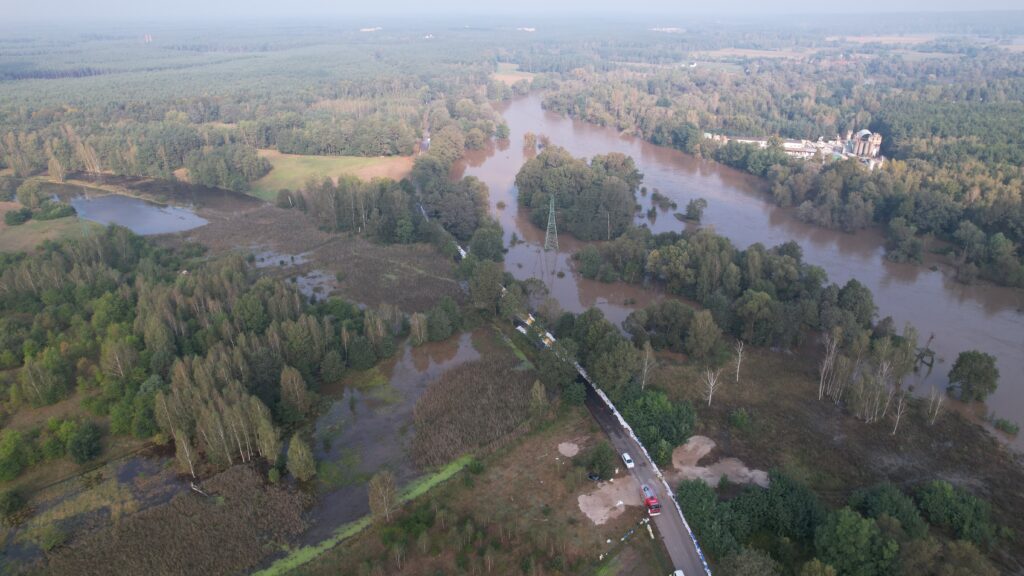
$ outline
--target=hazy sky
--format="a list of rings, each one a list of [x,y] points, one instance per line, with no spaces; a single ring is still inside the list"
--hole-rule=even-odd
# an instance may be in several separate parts
[[[490,0],[99,0],[0,0],[0,13],[6,21],[84,19],[92,21],[146,19],[171,19],[175,20],[234,17],[260,18],[265,17],[338,17],[375,14],[392,15],[456,13],[466,15],[494,14],[549,15],[572,13],[587,15],[624,11],[634,14],[794,13],[821,12],[831,13],[908,11],[999,10],[1024,8],[1020,0],[689,0],[508,0],[500,3]]]

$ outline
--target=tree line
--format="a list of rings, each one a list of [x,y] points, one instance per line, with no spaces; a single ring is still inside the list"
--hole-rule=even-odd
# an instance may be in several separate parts
[[[683,481],[676,494],[704,550],[710,554],[724,573],[777,575],[790,572],[802,576],[920,574],[924,575],[961,574],[996,575],[999,571],[984,554],[1007,532],[991,519],[991,507],[986,501],[940,479],[916,486],[909,495],[892,484],[881,484],[855,491],[840,510],[829,510],[809,488],[786,475],[773,471],[768,489],[748,485],[737,494],[720,484],[718,493],[701,480]]]
[[[545,108],[628,132],[658,144],[698,154],[769,179],[774,200],[780,205],[798,207],[798,217],[815,224],[852,231],[876,224],[886,226],[898,239],[892,243],[891,258],[898,260],[921,260],[918,235],[930,235],[962,245],[956,235],[962,223],[974,226],[984,234],[985,251],[975,251],[972,259],[958,255],[961,280],[969,281],[978,275],[1014,287],[1024,282],[1020,252],[1024,236],[1024,207],[1018,170],[1021,133],[1019,97],[1024,91],[1020,78],[1020,62],[999,51],[987,50],[954,58],[918,62],[900,59],[884,52],[842,67],[821,69],[811,60],[753,60],[743,75],[710,66],[692,69],[617,67],[609,71],[593,71],[561,76],[556,89],[545,96]],[[853,161],[832,163],[826,157],[804,162],[788,158],[777,145],[762,149],[733,142],[721,147],[702,137],[705,131],[730,135],[824,139],[865,127],[883,134],[883,151],[888,159],[883,169],[870,173]],[[932,76],[944,78],[943,86],[933,89],[922,79]],[[871,82],[854,83],[855,77],[871,77]]]

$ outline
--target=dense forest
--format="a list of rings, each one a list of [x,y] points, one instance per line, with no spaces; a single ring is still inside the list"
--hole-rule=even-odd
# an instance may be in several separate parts
[[[536,157],[528,160],[516,176],[519,204],[531,209],[530,220],[540,227],[546,227],[550,202],[553,198],[556,211],[562,214],[562,229],[583,240],[608,239],[619,236],[631,225],[635,206],[635,194],[643,177],[631,157],[616,153],[594,157],[590,162],[572,157],[566,150],[556,147],[546,147]]]
[[[344,43],[330,33],[312,33],[298,40],[277,30],[267,30],[257,43],[248,32],[230,32],[197,44],[186,30],[164,29],[155,43],[137,45],[129,58],[119,51],[137,40],[123,35],[96,42],[88,32],[66,37],[14,37],[5,42],[0,70],[6,96],[0,104],[0,170],[7,168],[20,178],[43,173],[59,181],[77,172],[171,179],[175,171],[185,167],[192,182],[242,191],[270,169],[256,154],[256,149],[269,148],[293,154],[372,156],[412,155],[425,126],[439,131],[446,121],[431,102],[447,103],[465,130],[472,148],[496,131],[488,108],[473,108],[471,99],[494,66],[480,55],[470,56],[480,39],[475,36],[447,46],[412,46],[389,38],[369,40],[347,33]],[[91,65],[64,58],[64,50],[86,50]],[[437,57],[438,52],[452,47],[464,58],[450,61]],[[330,73],[337,81],[322,82],[324,62],[332,62]]]
[[[311,414],[317,387],[339,380],[347,368],[366,369],[395,351],[394,337],[407,331],[407,318],[392,307],[364,311],[339,300],[328,300],[311,307],[291,285],[259,276],[240,255],[191,268],[188,263],[199,254],[161,249],[121,228],[111,227],[101,234],[49,246],[35,255],[4,259],[0,278],[4,412],[49,405],[77,394],[88,411],[107,420],[109,433],[148,438],[159,432],[173,441],[182,470],[193,475],[261,458],[274,467],[282,455],[282,434]],[[98,455],[96,448],[78,453],[76,436],[88,431],[95,446],[99,430],[84,425],[59,423],[27,434],[5,430],[0,468],[6,481],[40,461],[63,456],[66,449],[77,460],[86,461]]]

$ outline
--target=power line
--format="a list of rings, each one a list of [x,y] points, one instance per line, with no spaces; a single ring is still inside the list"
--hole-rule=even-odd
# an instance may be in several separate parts
[[[553,195],[550,199],[548,223],[544,247],[544,252],[553,251],[557,252],[559,248],[558,244],[555,209],[555,199]]]

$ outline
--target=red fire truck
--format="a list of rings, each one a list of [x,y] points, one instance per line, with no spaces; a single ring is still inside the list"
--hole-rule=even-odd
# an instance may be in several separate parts
[[[653,490],[648,485],[642,485],[641,487],[644,500],[644,504],[647,509],[648,514],[653,517],[659,515],[661,512],[661,506]]]

